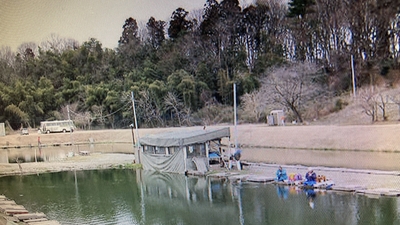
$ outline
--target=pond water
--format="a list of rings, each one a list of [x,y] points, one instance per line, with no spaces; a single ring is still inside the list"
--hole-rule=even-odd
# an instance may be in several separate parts
[[[138,170],[114,170],[74,171],[24,176],[0,177],[0,189],[1,193],[23,205],[31,212],[43,212],[51,219],[57,220],[62,224],[168,224],[195,225],[214,224],[218,225],[227,224],[264,224],[285,225],[292,224],[301,225],[318,224],[363,225],[389,225],[400,224],[400,202],[398,198],[383,197],[379,198],[371,198],[364,196],[326,191],[322,192],[306,192],[292,188],[270,184],[241,182],[235,183],[223,180],[200,177],[189,177],[177,174],[164,174]]]
[[[88,144],[65,146],[67,145],[53,146],[48,146],[40,148],[36,146],[29,148],[14,148],[4,149],[0,150],[0,163],[15,163],[17,158],[24,162],[47,161],[58,161],[67,157],[72,153],[77,154],[81,151],[88,151],[92,153],[127,153],[131,154],[135,152],[131,143],[118,143],[116,144],[102,144],[98,145],[92,144]]]
[[[331,167],[338,167],[360,169],[368,169],[383,170],[400,171],[400,152],[361,151],[341,150],[342,151],[328,150],[294,149],[255,148],[248,148],[244,147],[242,154],[242,160],[252,162],[260,162],[277,164],[292,165],[320,166]],[[50,146],[39,148],[35,146],[31,148],[12,148],[0,150],[0,163],[11,163],[15,162],[17,158],[25,162],[46,161],[57,161],[66,157],[72,153],[77,153],[80,151],[85,151],[107,153],[127,153],[132,154],[134,150],[131,143],[116,143],[112,144],[85,144],[70,146],[60,145],[62,146]]]
[[[360,169],[368,169],[383,170],[400,171],[400,152],[363,151],[339,150],[322,150],[300,149],[285,149],[263,148],[243,148],[243,157],[245,157],[247,161],[254,162],[264,162],[288,165],[301,165],[314,166],[337,167]]]

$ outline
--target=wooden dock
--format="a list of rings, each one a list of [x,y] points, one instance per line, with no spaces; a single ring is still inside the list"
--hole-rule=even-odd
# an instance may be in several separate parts
[[[247,181],[252,182],[266,183],[270,183],[274,182],[274,179],[276,178],[272,177],[262,176],[258,176],[252,175],[254,176],[249,176],[247,179]]]
[[[60,223],[54,220],[48,220],[44,213],[30,213],[23,205],[18,205],[15,201],[7,199],[4,195],[0,195],[0,212],[1,216],[0,220],[0,224],[15,225],[25,224],[28,225],[59,225]]]
[[[330,180],[317,183],[312,187],[317,190],[329,190],[339,192],[346,192],[365,195],[370,197],[373,196],[380,197],[378,196],[395,197],[400,197],[400,190],[398,189],[377,188],[373,189],[368,189],[367,187],[359,185],[336,185],[334,181]],[[274,177],[267,176],[242,173],[239,171],[219,171],[218,173],[214,173],[206,175],[209,177],[221,178],[229,180],[231,182],[245,182],[266,183],[280,185],[296,186],[302,188],[303,188],[302,181],[286,182],[277,182]]]

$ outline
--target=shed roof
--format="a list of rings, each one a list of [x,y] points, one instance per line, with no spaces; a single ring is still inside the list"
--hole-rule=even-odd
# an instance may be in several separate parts
[[[191,130],[183,130],[179,131],[167,132],[156,134],[146,137],[140,138],[140,144],[142,145],[153,146],[166,147],[183,146],[200,143],[204,143],[208,141],[219,139],[226,137],[230,137],[230,127],[214,129],[207,128],[207,129]]]

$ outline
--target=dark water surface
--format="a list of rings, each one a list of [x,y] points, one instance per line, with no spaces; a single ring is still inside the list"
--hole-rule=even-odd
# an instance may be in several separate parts
[[[187,177],[183,175],[153,173],[140,170],[98,170],[94,171],[75,171],[24,176],[0,177],[0,193],[14,200],[19,204],[24,205],[30,212],[43,212],[51,219],[57,220],[62,224],[175,224],[200,225],[212,224],[221,225],[250,224],[297,225],[331,224],[350,225],[367,225],[371,224],[390,225],[400,224],[400,199],[385,197],[379,198],[369,198],[365,196],[344,193],[326,192],[306,192],[288,187],[257,183],[232,183],[228,181],[198,177]]]

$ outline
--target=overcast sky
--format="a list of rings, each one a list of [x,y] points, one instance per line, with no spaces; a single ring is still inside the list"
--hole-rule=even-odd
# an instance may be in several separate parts
[[[113,48],[117,47],[118,41],[121,35],[124,22],[127,18],[132,17],[138,21],[143,21],[146,23],[151,16],[158,20],[168,21],[173,11],[179,7],[181,7],[188,11],[196,9],[202,9],[206,0],[0,0],[0,46],[9,46],[14,52],[22,43],[29,42],[33,42],[39,45],[43,41],[48,40],[53,33],[63,38],[72,38],[82,43],[92,37],[98,39],[103,45],[103,47]],[[247,4],[253,0],[243,0],[243,4]]]

